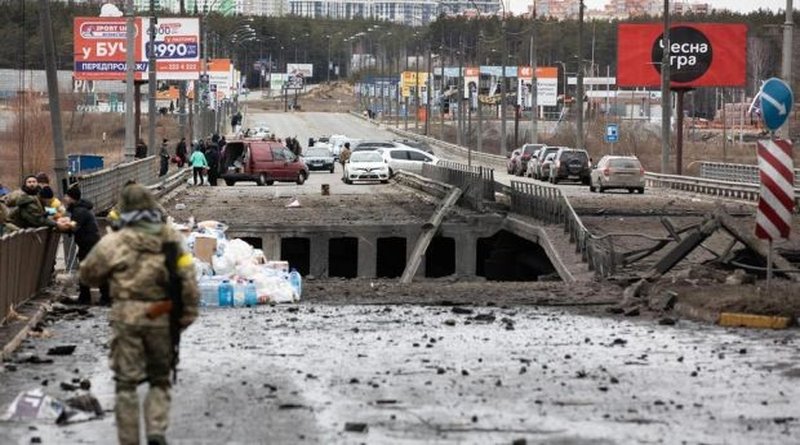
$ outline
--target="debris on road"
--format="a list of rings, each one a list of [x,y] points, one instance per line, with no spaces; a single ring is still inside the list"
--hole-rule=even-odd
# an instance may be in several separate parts
[[[98,400],[90,394],[84,394],[63,401],[45,394],[41,388],[20,392],[8,408],[6,413],[0,420],[13,421],[47,420],[62,425],[100,418],[103,416],[103,410]]]
[[[51,348],[47,351],[47,355],[52,356],[64,356],[73,354],[76,348],[76,345],[61,345],[63,346],[58,346]]]

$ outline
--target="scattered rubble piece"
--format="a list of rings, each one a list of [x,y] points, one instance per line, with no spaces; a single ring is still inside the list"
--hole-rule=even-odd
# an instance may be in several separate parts
[[[354,422],[346,422],[344,427],[344,431],[349,432],[366,433],[368,430],[368,426],[366,423]]]
[[[0,420],[13,421],[45,420],[54,422],[60,425],[77,422],[96,419],[103,416],[103,410],[98,400],[92,394],[85,394],[63,401],[45,394],[41,388],[20,392],[9,407],[6,413]]]
[[[72,355],[76,348],[76,345],[61,345],[49,349],[47,352],[47,355],[52,356],[63,356]]]

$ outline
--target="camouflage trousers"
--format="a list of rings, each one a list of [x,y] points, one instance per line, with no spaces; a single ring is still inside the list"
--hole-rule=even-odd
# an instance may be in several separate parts
[[[170,393],[171,345],[168,327],[139,326],[116,322],[112,322],[113,335],[110,355],[111,367],[115,374],[116,386],[116,404],[115,411],[119,443],[123,445],[132,444],[139,444],[140,430],[139,426],[140,422],[139,403],[137,388],[140,383],[149,382],[149,388],[144,404],[145,431],[148,439],[163,439],[167,428],[171,398]]]

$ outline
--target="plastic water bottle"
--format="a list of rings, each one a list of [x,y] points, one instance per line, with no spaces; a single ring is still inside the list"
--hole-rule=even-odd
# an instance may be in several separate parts
[[[217,282],[210,278],[206,276],[202,276],[199,285],[201,297],[201,305],[205,307],[218,306],[218,289]]]
[[[234,289],[232,285],[229,280],[223,280],[223,282],[219,285],[218,290],[218,302],[220,307],[229,307],[233,306]]]
[[[245,287],[244,296],[244,305],[250,307],[256,306],[258,302],[257,291],[255,284],[253,280],[249,280]]]
[[[245,300],[246,284],[242,282],[237,280],[234,285],[234,290],[232,306],[237,307],[241,307],[245,305]]]
[[[290,284],[294,290],[298,298],[301,296],[302,290],[302,277],[300,273],[296,269],[292,268],[289,274],[288,280]]]

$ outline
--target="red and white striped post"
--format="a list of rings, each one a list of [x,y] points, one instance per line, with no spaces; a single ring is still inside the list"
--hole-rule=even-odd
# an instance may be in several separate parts
[[[794,176],[792,152],[792,141],[784,139],[760,140],[757,145],[759,172],[761,186],[756,219],[755,235],[760,239],[768,240],[769,246],[767,265],[767,285],[769,288],[772,272],[772,262],[773,240],[778,239],[785,239],[789,237],[791,226],[792,213],[794,209]]]

